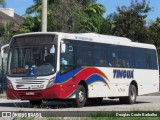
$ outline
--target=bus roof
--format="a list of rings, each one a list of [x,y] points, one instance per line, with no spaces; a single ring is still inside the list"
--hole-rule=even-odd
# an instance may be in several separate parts
[[[14,37],[22,36],[40,34],[38,35],[43,34],[56,34],[61,36],[61,39],[70,39],[83,41],[96,42],[101,43],[116,44],[120,45],[129,46],[144,48],[152,49],[156,49],[156,47],[154,45],[148,44],[143,43],[133,42],[129,39],[124,37],[120,37],[108,35],[105,35],[93,33],[71,33],[55,32],[30,32],[32,33],[28,33],[16,35]]]

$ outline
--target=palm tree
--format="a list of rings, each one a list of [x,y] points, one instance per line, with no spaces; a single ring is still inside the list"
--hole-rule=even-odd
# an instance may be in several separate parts
[[[88,5],[84,10],[84,14],[85,14],[81,20],[79,25],[78,28],[80,32],[92,32],[99,33],[101,29],[101,27],[104,21],[103,14],[105,11],[105,9],[103,5],[95,3]]]
[[[42,0],[34,0],[34,5],[33,5],[28,8],[27,8],[26,12],[27,14],[38,13],[42,8]]]
[[[35,13],[38,14],[41,12],[42,8],[42,0],[33,0],[34,4],[35,5],[33,5],[28,8],[27,7],[26,13],[29,14]],[[54,0],[48,0],[48,5],[50,5],[56,1]]]
[[[6,6],[6,1],[4,0],[0,0],[0,4],[4,9]]]
[[[30,15],[34,13],[35,13],[35,17],[33,17],[34,21],[36,21],[36,25],[33,27],[32,25],[33,29],[28,28],[28,26],[26,27],[26,25],[24,25],[25,27],[22,27],[20,31],[24,32],[22,31],[25,31],[23,29],[25,28],[26,29],[27,28],[27,33],[29,29],[30,32],[36,31],[34,30],[39,31],[40,31],[41,27],[40,29],[40,25],[42,20],[42,0],[32,0],[34,1],[34,5],[33,5],[28,8],[27,7],[26,14],[30,14]],[[51,11],[49,7],[48,8],[47,12],[48,16],[48,20],[49,19],[51,15]],[[55,0],[48,0],[48,5],[52,4]],[[28,19],[32,21],[30,17],[26,17],[26,19]]]
[[[88,5],[84,11],[85,12],[89,15],[92,15],[90,16],[94,15],[98,15],[102,16],[105,11],[106,11],[103,5],[94,3],[95,4],[90,4],[89,7]]]

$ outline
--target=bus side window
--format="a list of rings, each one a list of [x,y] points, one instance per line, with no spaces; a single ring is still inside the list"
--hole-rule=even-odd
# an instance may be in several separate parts
[[[82,66],[92,66],[93,64],[93,63],[92,60],[93,62],[92,55],[92,46],[91,48],[92,44],[93,43],[85,42],[76,41],[75,44],[76,44],[75,51],[76,61],[76,65],[77,67]]]
[[[61,53],[60,60],[60,70],[61,74],[68,72],[71,70],[73,70],[75,68],[74,61],[73,52],[74,54],[74,49],[73,45],[67,44],[66,45],[66,52],[65,53]]]

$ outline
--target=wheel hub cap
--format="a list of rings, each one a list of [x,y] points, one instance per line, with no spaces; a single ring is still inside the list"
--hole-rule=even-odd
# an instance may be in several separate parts
[[[80,91],[78,96],[79,100],[79,102],[83,102],[84,100],[84,95],[83,91]]]

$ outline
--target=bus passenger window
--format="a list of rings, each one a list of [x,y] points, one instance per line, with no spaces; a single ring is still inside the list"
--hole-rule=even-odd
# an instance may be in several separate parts
[[[74,63],[73,54],[74,50],[72,45],[66,44],[66,49],[65,53],[61,53],[60,60],[60,70],[61,74],[68,72],[71,70],[73,70],[75,67]]]

